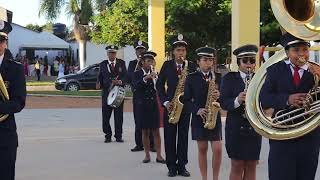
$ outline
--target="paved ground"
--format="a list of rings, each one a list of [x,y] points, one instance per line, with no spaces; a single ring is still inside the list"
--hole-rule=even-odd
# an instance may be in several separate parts
[[[152,157],[153,162],[147,165],[141,163],[144,156],[144,152],[133,153],[128,150],[133,147],[133,121],[131,113],[125,113],[124,130],[124,138],[126,142],[122,144],[116,143],[104,144],[101,129],[101,113],[100,109],[95,108],[93,109],[26,109],[17,115],[18,129],[20,140],[20,146],[18,150],[18,155],[16,173],[17,180],[128,180],[137,179],[141,180],[188,179],[200,179],[199,170],[197,166],[197,152],[195,142],[190,141],[189,146],[189,163],[187,167],[193,175],[189,178],[169,178],[166,176],[167,170],[165,166],[154,162],[155,158],[155,153]],[[258,167],[258,180],[267,180],[267,152],[268,150],[267,141],[264,140],[260,163]],[[226,180],[228,176],[230,164],[225,151],[224,150],[220,179]],[[318,170],[316,179],[320,179],[320,170]]]

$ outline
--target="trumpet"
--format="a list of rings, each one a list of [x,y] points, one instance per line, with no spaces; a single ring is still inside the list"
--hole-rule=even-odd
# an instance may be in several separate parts
[[[156,89],[156,82],[158,78],[157,71],[156,73],[155,66],[153,65],[151,65],[150,69],[151,67],[151,70],[152,78],[154,86],[154,89]]]

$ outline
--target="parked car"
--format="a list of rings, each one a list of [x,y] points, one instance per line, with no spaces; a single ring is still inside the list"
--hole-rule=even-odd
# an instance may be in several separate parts
[[[97,78],[99,71],[99,64],[95,64],[87,67],[81,70],[74,74],[68,74],[56,79],[55,84],[55,88],[58,90],[72,91],[87,90],[94,90],[96,87]]]

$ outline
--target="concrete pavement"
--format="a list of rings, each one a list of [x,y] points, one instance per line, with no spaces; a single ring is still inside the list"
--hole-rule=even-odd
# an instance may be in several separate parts
[[[161,164],[155,163],[155,153],[152,154],[152,162],[148,164],[141,163],[144,157],[144,152],[129,152],[134,145],[134,126],[132,113],[124,113],[124,137],[125,143],[119,143],[113,142],[109,144],[103,143],[104,137],[101,128],[101,109],[40,109],[27,109],[16,115],[17,119],[20,145],[18,149],[18,154],[16,168],[16,180],[128,180],[137,179],[141,180],[188,179],[200,179],[200,173],[198,167],[196,142],[189,140],[189,163],[187,168],[191,173],[191,178],[183,178],[178,176],[174,178],[170,178],[166,176],[167,172],[166,166]],[[267,163],[268,143],[264,139],[261,155],[261,160],[257,170],[257,180],[267,180]],[[220,179],[224,180],[228,179],[230,162],[223,147],[223,161],[221,167]],[[209,153],[208,160],[209,176],[211,179],[211,153]],[[316,179],[320,179],[320,171],[318,167]],[[113,127],[113,118],[111,121]],[[164,150],[162,147],[163,153],[164,157]]]

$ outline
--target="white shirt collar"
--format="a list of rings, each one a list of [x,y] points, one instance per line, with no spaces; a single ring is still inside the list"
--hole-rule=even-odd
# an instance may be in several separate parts
[[[116,59],[113,61],[108,60],[108,62],[111,66],[111,63],[114,63],[115,66],[116,63]]]
[[[0,56],[0,66],[1,66],[4,56],[4,54]]]
[[[142,67],[142,70],[144,74],[145,75],[149,75],[150,74],[150,70],[149,69],[148,74]]]
[[[292,61],[291,63],[290,59],[286,60],[285,59],[285,63],[288,65],[292,65],[293,67],[296,65],[292,64]],[[305,70],[307,71],[308,69],[308,66],[309,65],[305,64],[299,68]]]
[[[207,75],[209,76],[210,75],[210,71],[209,71],[206,73],[202,71],[201,71],[204,76]]]
[[[247,77],[247,73],[245,73],[239,70],[241,78],[244,79]],[[251,73],[250,74],[251,76]]]
[[[182,69],[183,67],[183,63],[181,64],[176,63],[177,70],[179,67],[179,65]]]

